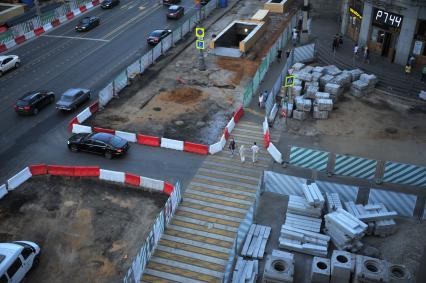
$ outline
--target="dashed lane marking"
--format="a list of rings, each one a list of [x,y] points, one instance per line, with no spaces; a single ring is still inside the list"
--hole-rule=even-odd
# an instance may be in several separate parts
[[[104,42],[108,42],[111,40],[101,39],[92,38],[80,37],[65,36],[61,35],[51,35],[45,34],[47,35],[40,35],[43,37],[57,38],[72,39],[82,40],[97,41]]]

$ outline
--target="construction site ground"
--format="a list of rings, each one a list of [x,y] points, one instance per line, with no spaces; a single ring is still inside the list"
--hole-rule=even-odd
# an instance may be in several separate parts
[[[144,74],[132,80],[132,84],[121,92],[118,99],[113,99],[105,108],[85,123],[95,126],[189,141],[206,144],[217,142],[233,112],[242,105],[243,93],[247,84],[253,77],[262,59],[268,52],[275,40],[282,32],[286,26],[300,1],[295,0],[287,16],[275,14],[270,14],[264,34],[244,58],[219,57],[212,54],[211,50],[206,50],[205,55],[206,71],[198,71],[198,52],[195,48],[193,33],[188,36],[185,41],[169,51],[168,55],[160,58],[158,62]],[[213,34],[218,34],[230,23],[236,19],[249,19],[259,9],[263,8],[263,3],[256,0],[240,1],[226,14],[207,28],[205,37],[208,44]],[[176,53],[182,45],[186,46],[180,53]],[[221,13],[221,9],[217,9],[211,17],[217,13]]]
[[[123,186],[119,184],[109,183],[90,178],[70,178],[54,176],[38,176],[32,178],[10,193],[1,200],[0,213],[0,242],[8,242],[18,240],[26,240],[36,242],[41,248],[40,264],[28,274],[26,282],[44,283],[69,282],[117,282],[121,281],[143,243],[153,221],[164,205],[167,199],[166,195]]]
[[[426,223],[420,221],[414,218],[400,217],[395,219],[398,229],[396,233],[383,238],[375,236],[366,236],[361,239],[364,246],[357,254],[362,254],[386,260],[393,263],[406,265],[414,277],[421,266],[422,251],[426,248],[426,240],[424,236],[426,232]],[[279,249],[278,244],[281,227],[285,221],[285,214],[287,209],[288,197],[270,192],[265,192],[261,197],[256,213],[255,223],[272,227],[271,234],[266,247],[266,254],[271,254],[273,249]],[[313,256],[301,253],[281,249],[295,254],[295,265],[294,282],[303,283],[309,283],[310,279],[311,265]],[[330,258],[334,247],[330,244],[328,257]],[[261,260],[260,269],[262,274],[264,266],[265,260]]]

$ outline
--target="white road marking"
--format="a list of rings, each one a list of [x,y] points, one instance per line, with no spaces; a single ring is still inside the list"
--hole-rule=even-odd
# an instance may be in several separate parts
[[[58,38],[73,39],[86,40],[95,41],[108,42],[111,40],[101,39],[92,38],[78,37],[67,36],[57,35],[40,35],[44,37]]]

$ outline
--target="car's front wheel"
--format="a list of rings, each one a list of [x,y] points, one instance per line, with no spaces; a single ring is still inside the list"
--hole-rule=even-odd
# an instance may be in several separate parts
[[[73,144],[70,146],[70,150],[73,152],[78,152],[78,148],[77,145]]]
[[[108,159],[112,159],[112,152],[108,150],[107,150],[104,155],[105,155],[105,158]]]

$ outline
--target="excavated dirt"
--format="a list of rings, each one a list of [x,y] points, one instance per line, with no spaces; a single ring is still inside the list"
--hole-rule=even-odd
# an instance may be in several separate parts
[[[120,282],[127,271],[134,257],[143,243],[153,221],[164,205],[167,199],[165,195],[135,189],[116,184],[103,182],[96,179],[86,178],[66,178],[54,176],[39,176],[34,177],[6,196],[1,200],[0,213],[0,242],[7,242],[17,240],[26,240],[38,243],[41,248],[41,256],[39,265],[28,274],[26,282],[44,283],[69,282]]]
[[[120,98],[112,100],[107,107],[87,121],[89,125],[188,141],[206,144],[211,144],[217,142],[226,124],[236,109],[242,105],[243,95],[246,86],[254,75],[262,59],[267,53],[277,37],[281,34],[300,1],[293,1],[289,15],[280,15],[271,13],[268,17],[266,30],[251,51],[247,53],[245,58],[226,58],[213,55],[211,50],[206,50],[205,55],[206,71],[198,71],[198,53],[194,48],[192,44],[181,53],[175,59],[163,58],[156,64],[164,64],[161,60],[169,60],[166,67],[155,74],[155,80],[138,83],[146,74],[134,81],[131,86],[120,93]],[[256,0],[241,1],[226,15],[207,30],[205,40],[209,41],[213,34],[217,34],[235,19],[249,19],[259,9],[263,8],[263,3]]]

